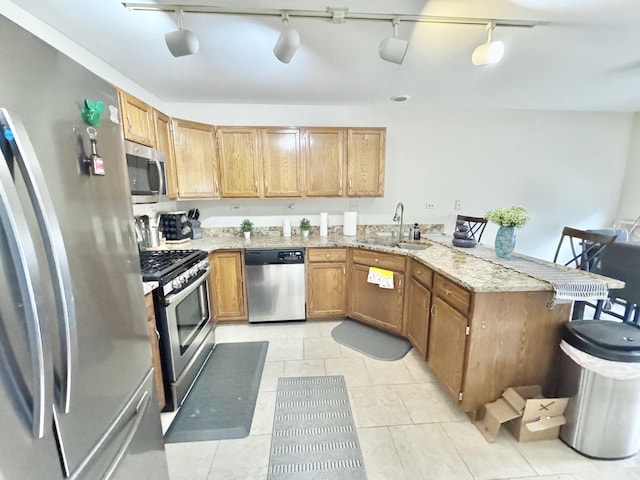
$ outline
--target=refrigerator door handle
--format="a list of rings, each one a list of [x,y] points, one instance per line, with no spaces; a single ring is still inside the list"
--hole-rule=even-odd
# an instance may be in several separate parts
[[[52,421],[52,412],[50,407],[53,395],[53,373],[51,365],[51,353],[45,332],[44,320],[40,313],[39,297],[42,299],[36,253],[9,167],[3,151],[0,163],[0,221],[6,234],[14,265],[23,306],[34,379],[33,394],[32,406],[32,433],[35,438],[43,438]]]
[[[135,419],[130,429],[122,443],[112,462],[104,475],[102,480],[110,480],[124,457],[143,419],[150,404],[151,397],[148,391],[145,391],[136,408]]]
[[[53,283],[57,307],[59,332],[64,370],[60,375],[62,398],[61,411],[68,414],[70,407],[73,372],[77,369],[78,357],[75,303],[73,292],[69,263],[58,218],[53,208],[47,184],[27,132],[20,117],[15,113],[0,107],[0,120],[5,136],[11,145],[17,162],[25,181],[44,241],[49,266],[55,278]]]

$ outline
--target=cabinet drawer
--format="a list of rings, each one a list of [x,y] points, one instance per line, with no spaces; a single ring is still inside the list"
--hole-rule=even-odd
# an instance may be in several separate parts
[[[410,272],[412,276],[419,282],[430,289],[432,286],[433,271],[429,268],[420,263],[413,260],[410,265]]]
[[[342,262],[346,261],[346,249],[340,248],[311,248],[307,250],[307,257],[309,262]]]
[[[470,293],[451,281],[440,275],[436,274],[434,276],[434,286],[433,291],[441,298],[462,313],[466,315],[469,310],[471,295]]]
[[[404,272],[405,268],[405,257],[403,256],[357,249],[353,249],[353,262],[365,265],[378,267],[397,271]]]

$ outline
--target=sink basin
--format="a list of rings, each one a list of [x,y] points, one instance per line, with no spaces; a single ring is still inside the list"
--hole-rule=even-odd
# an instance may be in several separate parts
[[[364,244],[385,246],[413,250],[422,250],[426,249],[430,245],[422,244],[418,244],[403,242],[397,242],[393,240],[389,239],[363,239],[358,242]]]
[[[422,250],[426,249],[429,245],[423,244],[416,244],[400,242],[395,244],[398,248],[400,248],[412,250]]]

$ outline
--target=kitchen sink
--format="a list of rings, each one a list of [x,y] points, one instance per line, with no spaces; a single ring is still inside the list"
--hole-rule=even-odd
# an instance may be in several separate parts
[[[377,245],[398,248],[413,250],[422,250],[426,249],[430,245],[426,244],[419,244],[403,242],[399,242],[389,239],[362,239],[357,242],[370,245]]]

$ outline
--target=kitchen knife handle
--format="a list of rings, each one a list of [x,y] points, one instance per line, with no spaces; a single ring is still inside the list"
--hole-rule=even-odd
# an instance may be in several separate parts
[[[32,433],[35,438],[44,438],[45,430],[50,428],[52,411],[50,407],[53,395],[53,370],[51,364],[50,351],[44,331],[44,318],[40,315],[42,306],[39,301],[42,296],[36,253],[25,215],[22,208],[5,153],[2,150],[2,161],[0,161],[0,221],[6,236],[17,279],[17,286],[20,293],[24,315],[33,373],[33,399],[30,403],[32,408]],[[0,120],[5,139],[13,134],[5,121],[4,108],[0,112]]]
[[[3,108],[0,112],[0,120],[4,128],[12,132],[11,148],[21,172],[38,222],[50,270],[54,279],[53,285],[56,302],[59,333],[61,348],[63,369],[60,373],[62,397],[61,411],[68,414],[70,407],[73,374],[78,364],[78,357],[75,301],[73,293],[69,262],[63,240],[62,230],[50,196],[48,186],[27,131],[21,119],[18,115]]]

